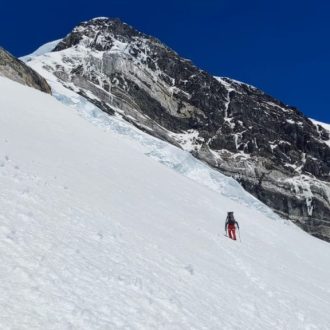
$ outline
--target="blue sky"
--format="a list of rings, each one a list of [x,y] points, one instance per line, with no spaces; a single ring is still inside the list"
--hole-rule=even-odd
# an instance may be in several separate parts
[[[322,0],[309,1],[233,0],[229,1],[215,0],[169,0],[165,1],[135,0],[100,0],[80,1],[58,0],[54,2],[41,1],[11,1],[2,6],[0,13],[0,45],[17,56],[28,54],[43,43],[63,37],[79,22],[98,16],[118,17],[143,32],[157,37],[184,57],[189,58],[198,66],[215,75],[226,76],[252,84],[288,104],[296,106],[309,117],[330,123],[329,79],[330,75],[330,1]]]

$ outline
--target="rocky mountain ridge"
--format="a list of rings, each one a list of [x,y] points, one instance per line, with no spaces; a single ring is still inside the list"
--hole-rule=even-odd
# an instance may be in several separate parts
[[[314,236],[330,241],[330,161],[329,132],[304,116],[298,109],[286,105],[252,86],[227,78],[217,78],[198,68],[153,37],[149,37],[117,19],[99,18],[80,24],[55,47],[54,51],[29,62],[32,68],[45,70],[59,79],[64,86],[81,94],[107,113],[119,115],[146,132],[181,147],[220,171],[237,179],[244,188],[284,217],[288,217]]]
[[[7,51],[0,47],[0,75],[20,83],[39,90],[49,94],[51,94],[51,89],[46,80],[28,66],[23,62],[16,58]]]

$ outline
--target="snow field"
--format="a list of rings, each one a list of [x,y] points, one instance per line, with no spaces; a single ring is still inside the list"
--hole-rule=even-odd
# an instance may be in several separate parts
[[[0,77],[0,210],[0,325],[1,329],[328,329],[330,294],[329,244],[309,236],[293,225],[281,220],[271,219],[251,206],[245,205],[191,180],[148,157],[131,142],[103,127],[92,125],[69,107],[64,106],[50,96]],[[223,230],[226,211],[234,210],[240,224],[242,242],[234,242],[224,237]],[[237,201],[246,200],[244,196],[237,196]],[[223,191],[228,182],[223,180]]]

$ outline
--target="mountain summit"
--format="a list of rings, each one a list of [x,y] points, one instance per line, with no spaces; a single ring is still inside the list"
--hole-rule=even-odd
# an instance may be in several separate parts
[[[118,115],[148,133],[182,148],[221,172],[233,177],[241,183],[243,187],[282,216],[289,218],[314,236],[330,241],[330,151],[329,132],[306,117],[297,109],[286,105],[252,86],[227,78],[215,77],[200,69],[154,38],[146,35],[117,19],[97,18],[80,24],[62,40],[58,43],[52,52],[34,58],[27,63],[42,74],[55,76],[64,86],[80,94],[109,114]]]

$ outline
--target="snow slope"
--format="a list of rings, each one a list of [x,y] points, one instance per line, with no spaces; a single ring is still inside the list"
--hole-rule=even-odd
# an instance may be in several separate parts
[[[251,206],[247,206],[191,180],[148,157],[130,141],[104,127],[92,125],[69,107],[63,105],[50,96],[0,77],[0,210],[0,329],[328,329],[329,323],[330,283],[329,244],[312,237],[288,222],[271,219]],[[242,242],[233,242],[223,236],[224,218],[228,210],[234,210],[241,226]]]
[[[28,55],[20,57],[20,61],[21,60],[25,62],[28,62],[34,58],[38,56],[43,55],[49,52],[51,52],[62,39],[57,39],[59,40],[52,41],[42,45],[32,53]]]

